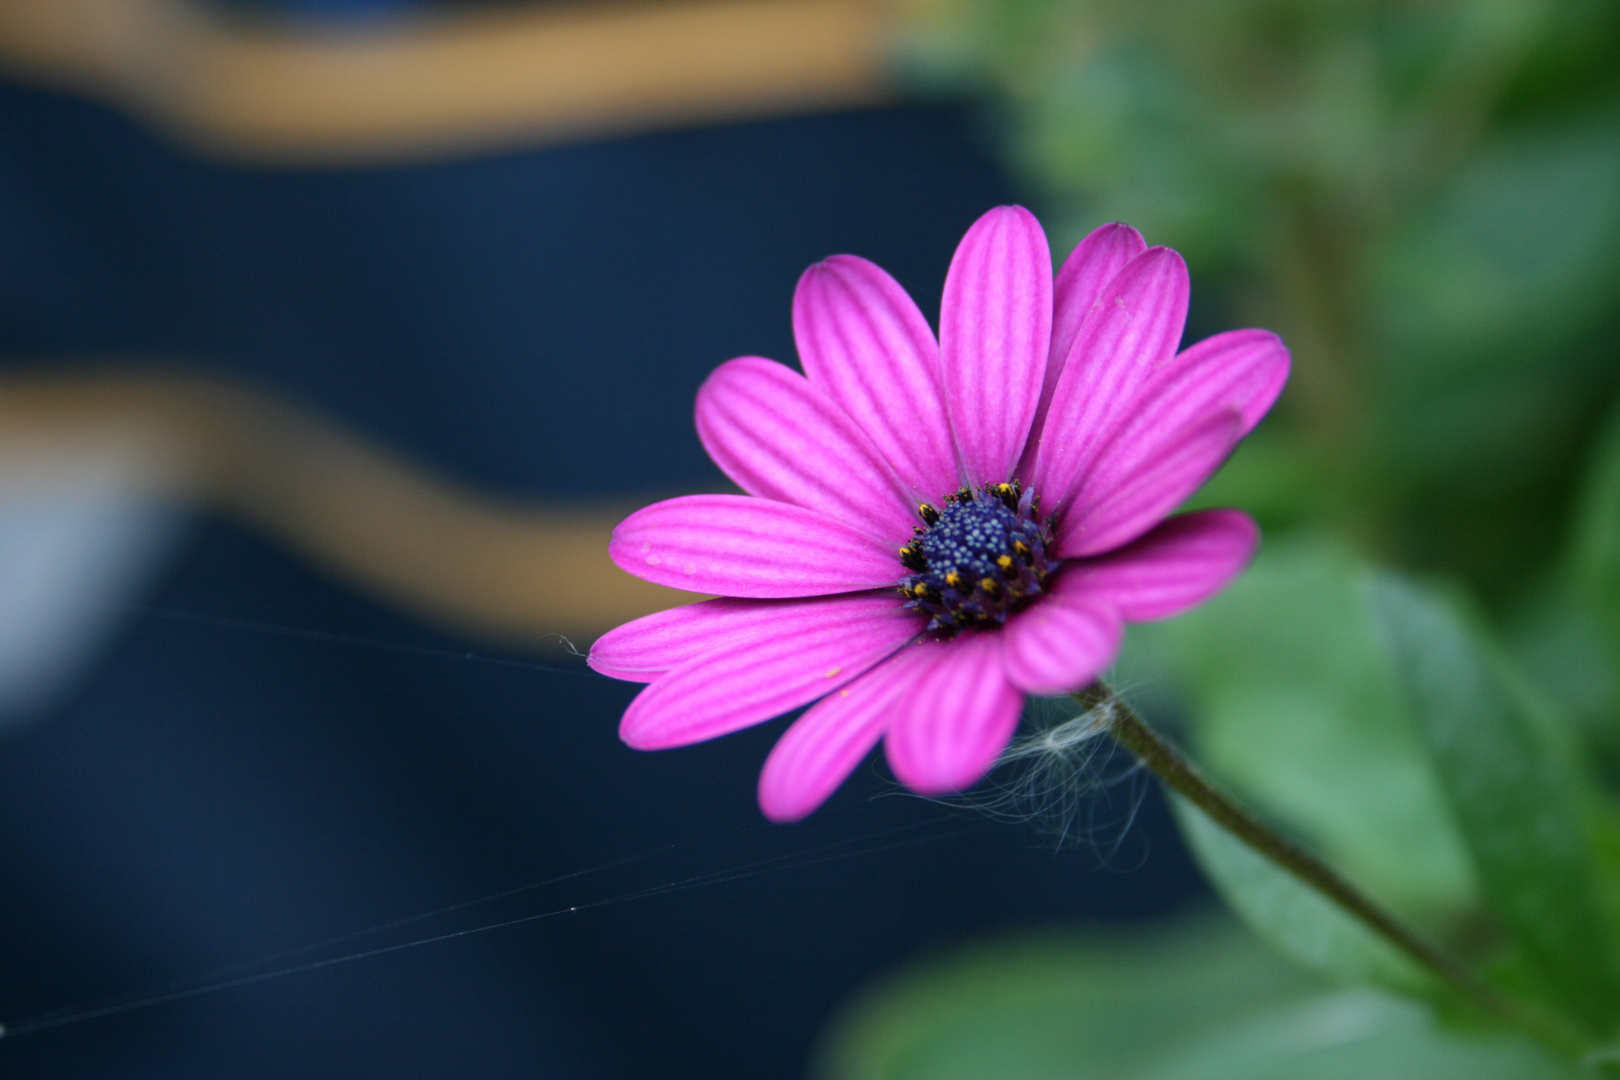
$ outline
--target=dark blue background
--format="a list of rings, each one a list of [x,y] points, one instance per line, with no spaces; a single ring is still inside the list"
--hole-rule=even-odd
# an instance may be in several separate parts
[[[470,646],[370,602],[232,525],[205,520],[181,561],[71,708],[0,746],[0,1020],[172,980],[629,855],[649,858],[385,937],[380,943],[596,900],[828,844],[846,858],[645,898],[0,1042],[0,1070],[13,1077],[795,1077],[830,1010],[866,980],[921,950],[1029,920],[1144,917],[1176,907],[1200,889],[1154,798],[1106,866],[1086,847],[1054,853],[1033,828],[993,824],[898,794],[878,766],[867,767],[805,826],[763,826],[752,801],[756,773],[780,724],[671,754],[637,755],[616,741],[616,719],[636,687],[595,677],[343,645],[176,619],[166,612],[216,615],[459,651]],[[623,496],[717,483],[691,429],[691,396],[713,365],[740,352],[792,358],[788,302],[802,268],[833,251],[862,253],[890,269],[932,314],[954,242],[981,211],[1015,196],[956,107],[909,107],[742,125],[420,166],[335,172],[247,170],[193,161],[102,107],[8,86],[0,94],[0,348],[11,358],[150,354],[244,377],[316,407],[441,471],[499,494],[524,497]],[[1123,817],[1130,799],[1119,788],[1101,815]]]

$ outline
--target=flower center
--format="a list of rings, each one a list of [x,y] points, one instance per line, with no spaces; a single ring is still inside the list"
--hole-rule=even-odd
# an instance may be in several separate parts
[[[1047,578],[1057,563],[1046,554],[1053,537],[1050,522],[1040,517],[1038,497],[1015,481],[964,488],[946,497],[943,511],[925,503],[918,508],[924,524],[916,528],[914,538],[900,550],[901,561],[910,574],[897,583],[908,609],[929,615],[928,632],[946,638],[969,627],[989,628],[1003,625],[1009,615],[1024,607],[1043,592]]]

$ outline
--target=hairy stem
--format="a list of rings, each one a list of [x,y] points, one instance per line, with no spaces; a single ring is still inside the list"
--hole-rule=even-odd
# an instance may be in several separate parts
[[[1087,709],[1106,709],[1102,723],[1119,742],[1133,752],[1164,784],[1187,799],[1228,832],[1327,898],[1449,985],[1478,1008],[1533,1035],[1565,1053],[1578,1054],[1586,1048],[1586,1039],[1558,1018],[1504,994],[1482,981],[1464,964],[1421,935],[1317,857],[1285,837],[1216,786],[1179,749],[1156,732],[1110,688],[1099,682],[1073,696]]]

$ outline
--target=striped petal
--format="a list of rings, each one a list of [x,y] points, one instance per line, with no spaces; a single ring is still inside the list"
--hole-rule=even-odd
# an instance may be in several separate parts
[[[1291,355],[1278,337],[1267,330],[1247,329],[1217,334],[1186,349],[1151,378],[1137,394],[1129,417],[1111,443],[1098,455],[1094,468],[1106,472],[1110,453],[1127,452],[1136,440],[1150,438],[1153,431],[1183,428],[1210,414],[1228,411],[1238,413],[1240,437],[1247,434],[1270,409],[1288,379]]]
[[[714,599],[664,610],[622,625],[601,636],[591,647],[587,661],[591,668],[602,674],[629,681],[646,682],[701,656],[726,650],[759,635],[781,632],[783,627],[791,628],[807,608],[826,603],[826,597],[778,600]]]
[[[1086,478],[1099,451],[1107,444],[1145,382],[1175,355],[1184,327],[1189,288],[1186,266],[1178,253],[1163,247],[1151,249],[1132,261],[1110,281],[1080,327],[1055,388],[1043,427],[1036,433],[1032,473],[1026,478],[1041,494],[1050,512],[1063,513]]]
[[[1223,464],[1242,435],[1242,416],[1234,410],[1203,417],[1179,430],[1146,432],[1129,442],[1128,451],[1108,452],[1109,470],[1097,469],[1057,526],[1056,554],[1064,560],[1096,555],[1125,545],[1153,528],[1191,495]]]
[[[1088,600],[1111,607],[1128,621],[1151,621],[1176,616],[1208,600],[1235,579],[1249,562],[1259,544],[1259,529],[1245,513],[1228,509],[1214,509],[1180,515],[1166,521],[1136,541],[1099,558],[1072,563],[1065,568],[1063,579]]]
[[[1052,311],[1051,255],[1039,224],[1027,210],[1017,206],[996,208],[977,220],[959,245],[946,279],[941,310],[940,346],[945,399],[965,481],[972,484],[1008,479],[1023,452],[1039,400],[1050,342]]]
[[[691,591],[752,598],[777,598],[818,596],[892,586],[904,573],[895,548],[866,533],[805,508],[755,497],[731,495],[695,495],[666,500],[637,511],[615,528],[608,554],[622,569],[650,581]]]
[[[1116,223],[1100,227],[1089,234],[1075,247],[1059,271],[1054,284],[1051,344],[1040,399],[1032,431],[1042,431],[1056,387],[1082,323],[1100,303],[1104,289],[1127,264],[1146,251],[1147,246],[1136,229]],[[1031,476],[1033,442],[1017,472],[1022,476]]]
[[[1234,417],[1233,445],[1247,434],[1271,407],[1286,382],[1290,365],[1289,353],[1275,334],[1260,330],[1238,330],[1210,337],[1183,352],[1137,391],[1129,417],[1115,427],[1109,440],[1098,448],[1081,481],[1057,516],[1061,536],[1068,530],[1072,538],[1059,546],[1065,556],[1109,550],[1094,539],[1077,548],[1072,539],[1074,528],[1098,529],[1110,513],[1095,505],[1121,492],[1127,483],[1141,483],[1138,475],[1145,466],[1165,478],[1170,472],[1153,464],[1153,459],[1175,452],[1165,435],[1215,429]],[[1131,498],[1154,494],[1140,489]],[[1164,513],[1174,509],[1179,501],[1167,504]]]
[[[843,686],[914,638],[920,630],[920,619],[902,609],[892,592],[828,598],[817,603],[779,609],[779,620],[715,653],[706,653],[658,678],[632,701],[621,723],[620,738],[636,749],[663,749],[707,740],[753,725],[799,707]]]
[[[911,298],[887,273],[867,260],[841,254],[809,268],[800,280],[793,303],[793,327],[801,362],[810,381],[822,389],[876,445],[914,501],[935,501],[960,483],[940,384],[938,348],[931,329]]]
[[[822,804],[874,747],[889,726],[915,678],[914,663],[908,659],[916,650],[904,649],[845,686],[818,701],[791,726],[771,751],[760,777],[758,793],[761,810],[773,821],[785,822],[801,820]]]
[[[884,539],[907,540],[916,519],[915,508],[874,445],[832,399],[803,376],[781,364],[759,357],[740,357],[720,366],[700,388],[695,411],[698,436],[714,462],[748,493],[806,508]]]
[[[1013,684],[1026,693],[1051,696],[1080,690],[1097,678],[1114,660],[1122,643],[1123,627],[1119,614],[1106,604],[1093,601],[1067,571],[1054,582],[1053,591],[1030,608],[1009,619],[1006,629],[1005,660],[1007,674]]]
[[[940,795],[964,790],[982,778],[1011,739],[1023,709],[1023,695],[1008,681],[1003,662],[1003,639],[1000,633],[968,633],[946,642],[921,642],[907,653],[916,669],[904,707],[898,711],[885,742],[886,756],[898,780],[923,795]]]

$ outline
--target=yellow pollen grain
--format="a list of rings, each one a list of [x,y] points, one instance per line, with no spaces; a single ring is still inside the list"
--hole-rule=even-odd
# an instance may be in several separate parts
[[[840,665],[839,667],[834,667],[827,671],[825,678],[831,678],[836,676],[841,673],[842,669]]]

